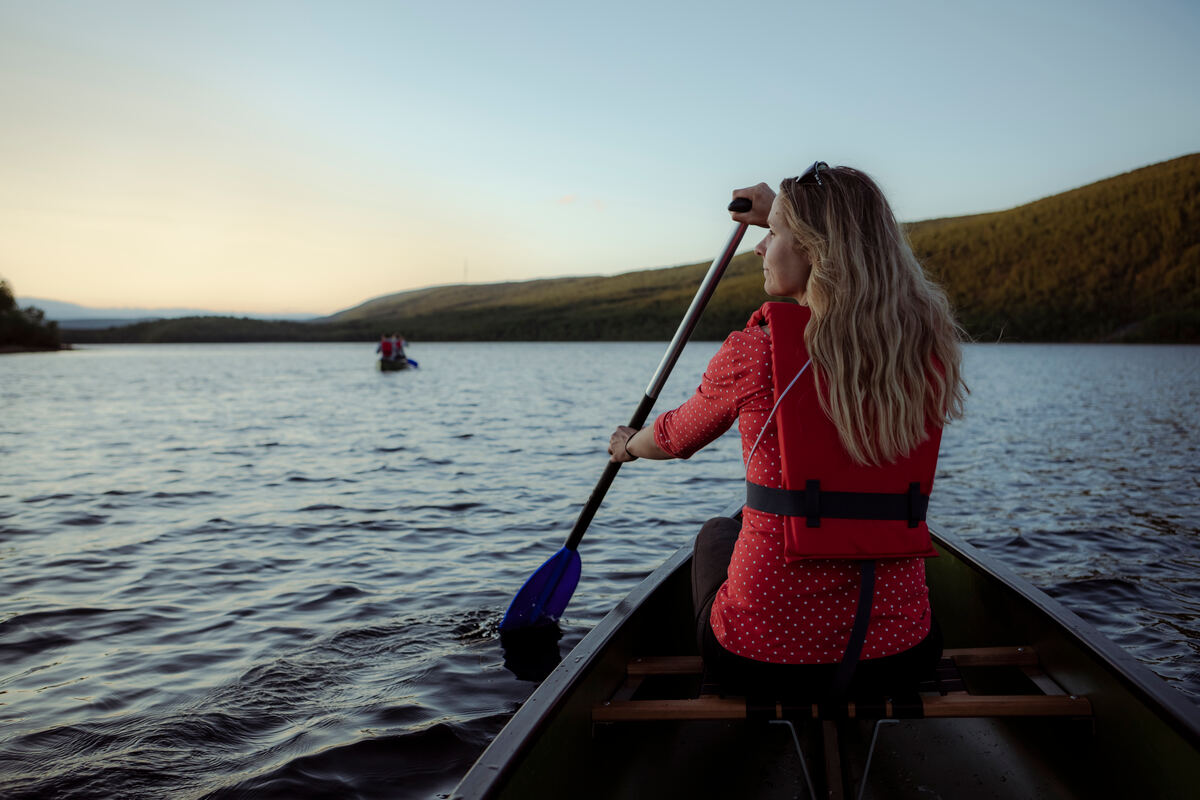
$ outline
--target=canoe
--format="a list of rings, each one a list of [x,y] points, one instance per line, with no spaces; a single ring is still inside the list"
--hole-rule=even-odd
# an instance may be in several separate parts
[[[379,359],[378,362],[379,369],[382,371],[396,371],[409,369],[410,365],[406,359]]]
[[[937,557],[926,561],[932,602],[944,635],[949,679],[919,696],[925,717],[878,723],[864,704],[836,709],[775,706],[768,715],[789,717],[793,727],[747,718],[745,700],[700,694],[696,649],[691,639],[690,542],[643,581],[579,643],[530,696],[460,782],[451,798],[735,798],[820,797],[926,798],[998,798],[1195,797],[1200,788],[1200,708],[1059,603],[962,541],[935,531]]]

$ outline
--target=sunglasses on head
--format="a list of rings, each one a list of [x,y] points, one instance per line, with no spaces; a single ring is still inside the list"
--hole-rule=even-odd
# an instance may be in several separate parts
[[[823,185],[820,175],[820,170],[824,169],[829,170],[828,163],[821,161],[815,161],[805,172],[793,179],[796,185],[802,184],[808,181],[814,182],[818,185]]]

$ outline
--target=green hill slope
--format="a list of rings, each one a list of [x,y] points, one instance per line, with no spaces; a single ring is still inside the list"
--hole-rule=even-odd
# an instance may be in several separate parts
[[[1137,170],[1003,212],[918,222],[907,226],[913,248],[931,273],[944,284],[968,332],[980,340],[1071,341],[1123,340],[1200,341],[1200,153]],[[606,278],[575,278],[480,286],[446,286],[380,298],[328,318],[329,323],[370,321],[381,327],[397,327],[415,339],[607,339],[669,338],[707,264],[667,269],[647,270]],[[737,257],[707,311],[697,335],[715,339],[739,324],[764,299],[759,259],[750,254]]]
[[[923,221],[906,226],[914,249],[928,269],[946,288],[969,334],[982,341],[1200,341],[1200,153],[1143,168],[1003,212]],[[312,323],[275,323],[250,320],[172,320],[107,331],[70,332],[72,341],[195,341],[368,340],[395,329],[411,340],[665,340],[671,336],[707,267],[704,263],[604,277],[565,278],[496,284],[434,287],[385,296]],[[744,323],[750,312],[764,301],[760,259],[749,253],[735,258],[696,331],[696,338],[719,339]]]
[[[615,276],[553,279],[485,285],[439,287],[380,298],[317,322],[333,326],[370,321],[374,329],[395,327],[413,340],[446,339],[556,340],[659,339],[671,337],[709,265],[703,263],[663,269],[642,270]],[[723,336],[751,308],[764,301],[760,260],[750,253],[734,258],[709,307],[697,336]]]
[[[1140,169],[1004,212],[922,222],[909,226],[909,235],[918,257],[947,289],[965,326],[974,335],[985,339],[1062,340],[1145,339],[1175,341],[1200,339],[1200,153]]]

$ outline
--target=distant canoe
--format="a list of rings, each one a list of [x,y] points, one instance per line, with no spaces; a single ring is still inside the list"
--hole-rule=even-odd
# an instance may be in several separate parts
[[[379,359],[378,363],[380,371],[396,371],[409,369],[412,366],[407,359]]]

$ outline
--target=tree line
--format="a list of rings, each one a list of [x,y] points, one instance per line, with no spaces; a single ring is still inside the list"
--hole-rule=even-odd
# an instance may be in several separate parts
[[[7,280],[0,278],[0,349],[60,349],[62,345],[57,322],[47,321],[42,310],[31,305],[23,309],[18,307],[13,290]]]

